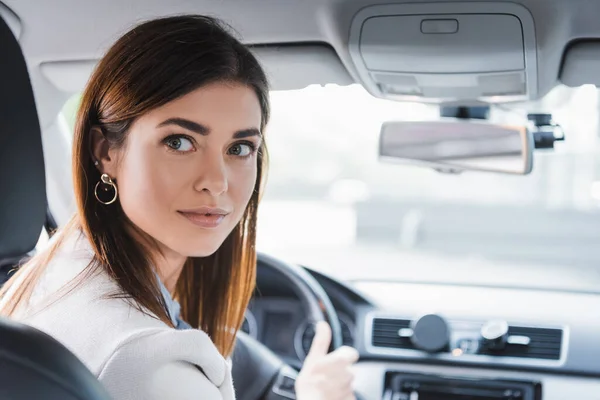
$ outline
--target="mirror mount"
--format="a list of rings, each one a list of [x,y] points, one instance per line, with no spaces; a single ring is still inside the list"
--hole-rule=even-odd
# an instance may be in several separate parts
[[[534,126],[533,134],[535,149],[554,149],[554,146],[557,141],[565,141],[565,136],[564,131],[561,126],[553,121],[552,114],[535,113],[528,114],[528,119]]]
[[[446,105],[440,107],[440,117],[445,118],[454,118],[464,120],[488,120],[490,116],[491,109],[489,105],[473,106],[454,106]]]
[[[444,167],[433,167],[433,169],[437,172],[442,174],[453,175],[459,175],[463,173],[464,171],[463,169]]]

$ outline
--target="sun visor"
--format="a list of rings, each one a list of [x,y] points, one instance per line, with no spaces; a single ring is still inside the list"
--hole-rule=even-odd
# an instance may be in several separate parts
[[[348,85],[354,82],[341,62],[335,51],[330,46],[318,44],[308,45],[256,45],[250,47],[265,69],[273,90],[285,90],[300,89],[312,84],[331,84]],[[67,93],[74,93],[82,91],[98,60],[75,60],[69,61],[43,62],[39,67],[44,77],[58,89]]]
[[[318,84],[322,85],[329,84],[347,85],[355,83],[340,60],[336,52],[328,45],[315,44],[311,45],[251,46],[252,50],[265,69],[273,89],[280,90],[300,89],[313,84]]]
[[[570,87],[577,87],[586,84],[592,84],[600,88],[600,40],[587,40],[585,41],[579,41],[568,46],[563,57],[563,62],[559,79],[564,84]]]
[[[43,76],[59,90],[66,93],[72,94],[82,91],[97,63],[97,60],[78,60],[74,61],[66,61],[46,62],[40,63],[40,70]]]
[[[364,86],[375,96],[399,100],[462,101],[478,100],[488,101],[526,100],[537,95],[537,55],[533,19],[527,8],[516,4],[488,2],[472,3],[449,2],[445,3],[414,3],[373,6],[365,8],[356,15],[351,26],[349,47],[351,56]]]

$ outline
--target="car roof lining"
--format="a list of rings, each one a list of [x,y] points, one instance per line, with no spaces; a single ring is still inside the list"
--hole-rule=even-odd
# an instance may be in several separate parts
[[[127,6],[120,0],[104,0],[101,7],[95,0],[56,0],[52,2],[41,2],[34,0],[1,0],[17,17],[21,30],[20,42],[27,61],[43,128],[51,125],[68,95],[64,90],[72,91],[82,86],[84,74],[77,75],[77,83],[65,84],[64,78],[54,76],[62,68],[83,71],[90,66],[84,63],[99,59],[110,44],[134,24],[149,18],[185,13],[198,13],[216,16],[225,20],[246,43],[261,48],[263,62],[272,77],[273,89],[298,89],[310,83],[350,83],[358,80],[348,49],[349,29],[353,17],[361,8],[382,2],[377,0],[309,0],[292,2],[276,0],[215,1],[209,0],[127,0]],[[537,46],[539,95],[543,96],[560,82],[560,71],[570,76],[569,65],[563,66],[563,53],[566,46],[576,40],[584,38],[600,38],[600,27],[595,16],[600,15],[600,3],[583,0],[512,0],[528,8],[534,18]],[[595,77],[587,76],[587,82],[582,79],[576,84],[595,83]],[[384,3],[400,3],[408,0],[389,0]],[[302,74],[297,74],[299,66],[304,69]],[[446,4],[452,0],[437,0]],[[53,72],[41,71],[50,68]]]

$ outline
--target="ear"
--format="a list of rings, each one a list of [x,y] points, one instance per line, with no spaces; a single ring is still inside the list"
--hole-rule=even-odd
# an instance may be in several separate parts
[[[116,154],[111,150],[110,145],[100,127],[92,127],[90,134],[90,153],[93,161],[97,163],[96,167],[101,174],[107,173],[111,178],[116,179]]]

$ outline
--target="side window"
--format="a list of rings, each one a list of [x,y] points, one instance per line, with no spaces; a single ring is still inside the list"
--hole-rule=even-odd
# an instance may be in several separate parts
[[[63,105],[56,117],[54,123],[46,127],[43,134],[44,153],[46,168],[46,186],[48,203],[54,219],[59,226],[63,225],[71,216],[75,210],[75,206],[71,176],[71,156],[72,140],[77,111],[80,104],[81,94],[77,93],[71,96]]]
[[[74,95],[66,102],[61,111],[61,115],[64,119],[67,125],[68,130],[71,134],[73,133],[76,119],[76,115],[81,101],[81,94],[79,93]]]

